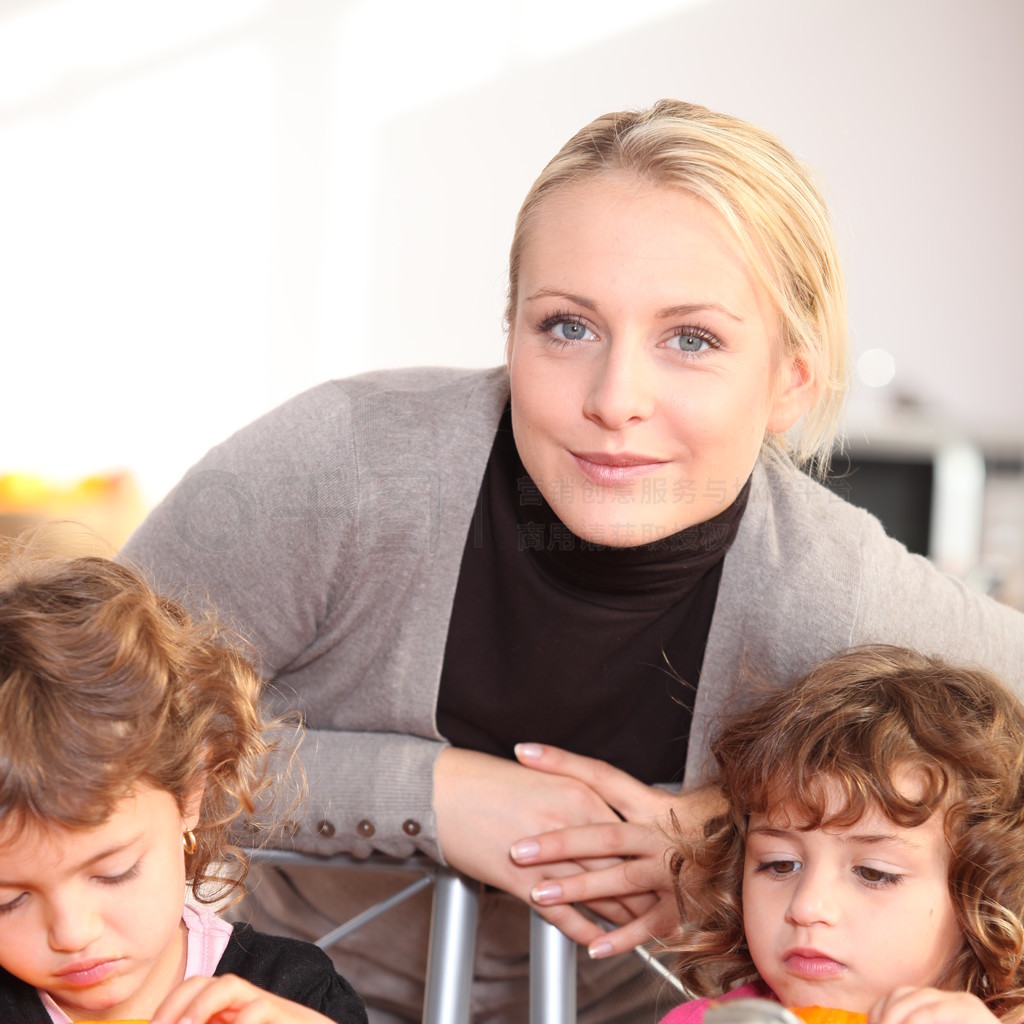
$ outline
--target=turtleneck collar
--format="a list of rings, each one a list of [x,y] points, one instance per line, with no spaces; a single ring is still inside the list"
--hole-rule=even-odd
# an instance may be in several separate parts
[[[615,547],[585,541],[571,532],[539,492],[519,458],[512,433],[510,412],[506,409],[497,434],[494,452],[507,467],[505,478],[514,490],[511,501],[498,503],[498,508],[514,508],[519,540],[540,571],[554,583],[599,595],[642,595],[649,600],[657,595],[671,601],[691,589],[709,570],[723,560],[736,535],[749,496],[750,482],[748,478],[732,503],[715,517],[653,542],[627,547]]]

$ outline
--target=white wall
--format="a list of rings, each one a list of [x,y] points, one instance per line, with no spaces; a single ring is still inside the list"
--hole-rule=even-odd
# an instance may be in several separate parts
[[[63,479],[122,466],[135,472],[153,501],[211,444],[274,403],[326,376],[412,363],[491,364],[501,359],[505,258],[516,208],[533,177],[568,135],[597,114],[676,94],[765,124],[815,168],[833,205],[849,278],[855,351],[882,346],[895,358],[897,374],[890,388],[921,398],[945,422],[1024,438],[1024,339],[1018,307],[1024,276],[1024,4],[1011,0],[631,0],[464,0],[349,0],[0,0],[0,334],[4,398],[0,406],[0,470],[32,470]],[[859,388],[851,414],[872,410],[880,399]]]

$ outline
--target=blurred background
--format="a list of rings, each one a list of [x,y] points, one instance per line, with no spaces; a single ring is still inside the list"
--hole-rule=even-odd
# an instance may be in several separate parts
[[[205,450],[257,415],[316,381],[373,368],[428,363],[486,367],[502,360],[506,251],[519,202],[544,163],[575,130],[598,114],[674,95],[738,115],[768,127],[813,168],[832,206],[850,286],[855,373],[838,487],[854,500],[863,481],[878,512],[908,517],[906,543],[999,597],[1024,606],[1024,329],[1019,311],[1024,275],[1024,5],[1017,0],[769,0],[362,0],[0,0],[0,373],[0,528],[10,533],[51,514],[86,520],[114,546]]]

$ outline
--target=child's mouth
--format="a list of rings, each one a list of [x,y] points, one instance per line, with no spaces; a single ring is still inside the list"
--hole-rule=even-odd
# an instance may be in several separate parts
[[[784,958],[784,962],[789,972],[798,976],[811,978],[830,977],[840,974],[845,970],[844,965],[833,959],[826,954],[813,950],[794,950],[787,953]]]
[[[56,973],[62,984],[74,987],[87,987],[104,980],[113,972],[120,961],[116,959],[105,959],[103,960],[93,960],[74,963]]]

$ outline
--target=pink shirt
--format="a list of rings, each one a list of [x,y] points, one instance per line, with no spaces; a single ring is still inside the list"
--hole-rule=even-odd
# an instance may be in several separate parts
[[[705,1010],[711,1004],[733,999],[746,998],[773,998],[763,985],[747,984],[713,999],[697,999],[680,1005],[673,1010],[663,1018],[660,1024],[703,1024]]]
[[[187,929],[187,949],[184,979],[195,977],[212,977],[216,967],[228,944],[232,931],[232,926],[205,908],[191,904],[184,904],[182,917]],[[37,990],[53,1024],[74,1024],[71,1020],[46,992]]]

